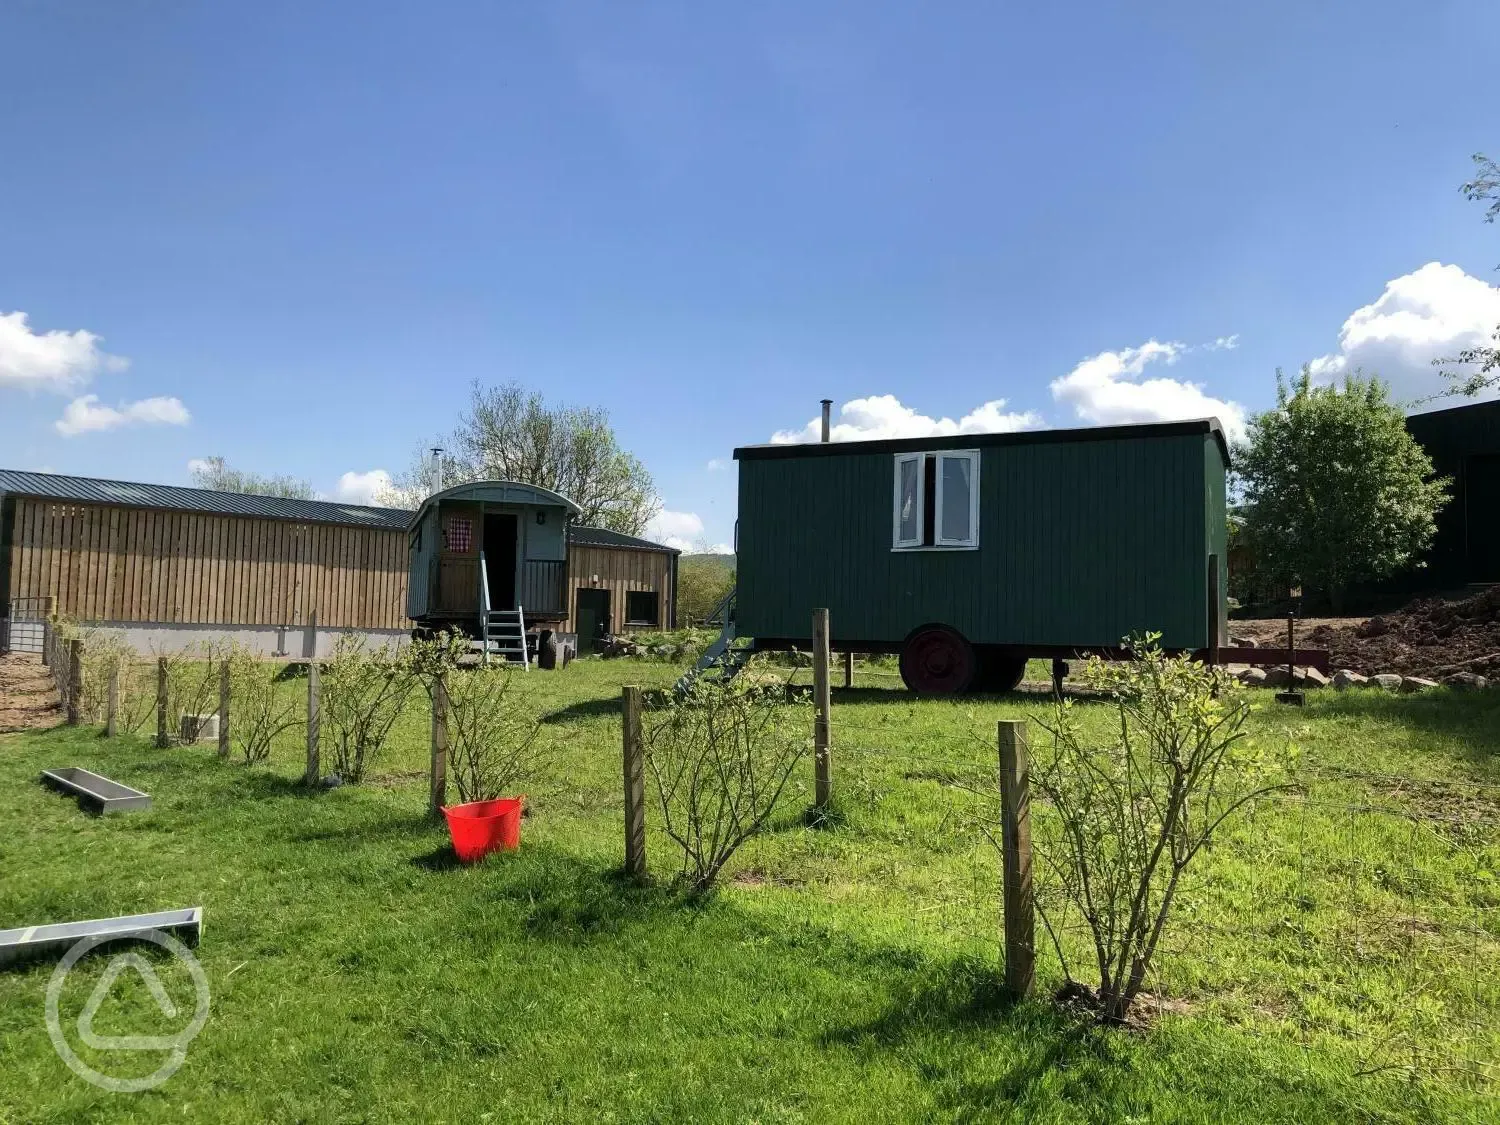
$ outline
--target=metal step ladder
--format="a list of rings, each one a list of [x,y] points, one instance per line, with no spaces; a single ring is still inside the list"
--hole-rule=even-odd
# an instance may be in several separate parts
[[[675,684],[675,690],[679,695],[688,692],[697,681],[711,670],[717,670],[719,682],[726,683],[731,680],[743,669],[755,652],[753,640],[737,644],[735,616],[736,591],[732,588],[706,620],[722,622],[722,629],[718,637],[704,650],[693,668],[686,672]]]
[[[485,554],[480,550],[480,641],[476,643],[480,649],[483,663],[488,666],[492,652],[509,662],[519,661],[524,671],[529,671],[530,661],[523,608],[519,605],[514,609],[493,609],[490,604]]]
[[[482,625],[482,638],[480,645],[484,663],[487,665],[492,654],[503,658],[508,661],[519,661],[525,670],[529,670],[531,653],[528,649],[523,608],[518,606],[515,610],[494,610],[486,612]]]

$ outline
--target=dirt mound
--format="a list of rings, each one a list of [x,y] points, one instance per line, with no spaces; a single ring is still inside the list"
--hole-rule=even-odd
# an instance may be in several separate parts
[[[41,665],[39,657],[27,654],[10,654],[0,657],[0,734],[57,725],[62,718],[58,696],[47,670]]]
[[[1297,631],[1298,646],[1329,649],[1332,666],[1367,674],[1391,672],[1434,679],[1457,672],[1471,672],[1490,677],[1500,676],[1500,585],[1459,601],[1428,598],[1416,600],[1397,612],[1362,620],[1300,622]],[[1285,621],[1234,622],[1234,626],[1254,626],[1243,631],[1260,645],[1285,645]]]

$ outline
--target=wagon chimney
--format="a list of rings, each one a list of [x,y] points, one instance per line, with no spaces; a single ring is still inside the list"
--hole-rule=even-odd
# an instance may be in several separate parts
[[[443,467],[441,457],[443,451],[443,447],[432,447],[431,451],[434,459],[435,481],[435,492],[441,492],[443,488]]]
[[[832,400],[827,398],[820,400],[822,409],[821,414],[821,442],[826,443],[830,441],[830,419]]]

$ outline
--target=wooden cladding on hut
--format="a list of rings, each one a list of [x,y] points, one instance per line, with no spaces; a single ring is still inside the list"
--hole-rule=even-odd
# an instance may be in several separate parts
[[[607,591],[607,599],[597,597],[597,612],[605,617],[604,631],[618,633],[636,630],[671,628],[675,626],[675,554],[661,550],[639,550],[626,547],[585,546],[574,542],[568,552],[569,589],[567,593],[569,618],[563,625],[564,632],[579,632],[579,591]]]
[[[81,621],[280,626],[306,626],[314,613],[319,627],[404,630],[408,563],[406,533],[391,529],[170,510],[83,504],[17,496],[15,500],[9,579],[10,598],[54,596],[58,614]]]

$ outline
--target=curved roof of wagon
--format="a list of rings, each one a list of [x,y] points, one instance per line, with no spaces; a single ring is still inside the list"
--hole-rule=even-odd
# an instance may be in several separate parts
[[[465,500],[503,504],[548,506],[565,508],[570,515],[576,517],[583,511],[576,503],[559,493],[541,486],[506,480],[479,480],[456,485],[428,496],[408,522],[407,527],[413,527],[422,520],[433,505],[444,500]]]

